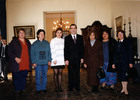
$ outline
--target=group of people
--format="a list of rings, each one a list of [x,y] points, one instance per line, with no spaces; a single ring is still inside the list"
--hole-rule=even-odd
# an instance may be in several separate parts
[[[133,61],[132,50],[130,41],[126,38],[125,33],[125,31],[121,30],[120,30],[117,32],[118,42],[114,39],[111,36],[111,32],[105,29],[104,29],[102,34],[102,38],[101,41],[97,40],[96,37],[96,33],[95,31],[91,31],[89,34],[89,39],[86,43],[85,41],[85,48],[84,63],[84,67],[87,68],[87,84],[90,86],[92,86],[92,92],[98,92],[98,87],[100,83],[101,85],[101,89],[105,89],[106,84],[107,85],[111,87],[109,88],[112,90],[114,90],[114,85],[117,81],[117,80],[121,81],[122,87],[122,91],[121,89],[120,94],[125,94],[127,97],[129,94],[127,89],[128,79],[128,70],[129,66],[131,69],[133,66]],[[103,69],[105,72],[105,78],[103,78],[99,80],[96,75],[97,71],[98,71],[98,67],[103,68]]]
[[[62,37],[63,31],[60,27],[55,31],[56,37],[52,39],[50,43],[44,39],[45,37],[45,32],[42,28],[37,31],[37,40],[31,45],[28,39],[25,38],[25,33],[24,29],[19,29],[17,33],[18,33],[18,37],[13,39],[9,44],[8,52],[9,60],[9,67],[12,72],[13,80],[14,85],[17,93],[25,93],[26,78],[29,70],[31,70],[33,65],[35,69],[35,73],[36,89],[38,95],[42,92],[47,93],[46,87],[47,85],[47,74],[48,66],[51,66],[54,72],[54,76],[55,90],[57,92],[62,92],[63,90],[61,85],[62,83],[62,77],[63,67],[64,69],[66,64],[68,67],[68,91],[72,91],[75,89],[78,93],[80,90],[80,64],[83,63],[85,68],[87,68],[87,84],[92,87],[91,92],[97,93],[99,84],[102,84],[101,88],[104,89],[105,85],[109,85],[111,89],[114,89],[114,85],[117,81],[118,78],[122,84],[122,89],[120,93],[123,94],[128,95],[127,87],[128,81],[127,71],[129,67],[133,68],[132,59],[132,51],[130,43],[125,36],[125,31],[121,30],[117,32],[118,42],[110,36],[110,32],[106,30],[103,30],[102,37],[102,41],[99,41],[96,36],[96,31],[91,31],[88,36],[88,39],[85,43],[82,36],[77,34],[77,26],[74,24],[70,24],[70,34],[63,39]],[[104,69],[106,77],[99,80],[96,75],[97,71],[99,67]]]

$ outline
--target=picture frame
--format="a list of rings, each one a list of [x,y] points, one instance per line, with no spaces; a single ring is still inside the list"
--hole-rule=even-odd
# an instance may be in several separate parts
[[[35,39],[35,29],[34,25],[29,25],[31,26],[14,26],[14,34],[17,38],[17,31],[21,28],[23,28],[25,31],[25,38],[30,39]]]
[[[120,16],[116,18],[115,17],[116,27],[116,31],[121,30],[122,30],[123,22],[123,18],[124,17]]]

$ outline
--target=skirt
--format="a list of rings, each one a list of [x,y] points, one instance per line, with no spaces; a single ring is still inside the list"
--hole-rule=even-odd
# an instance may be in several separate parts
[[[112,85],[116,83],[117,81],[117,74],[113,72],[107,72],[108,64],[109,63],[104,63],[103,69],[104,69],[106,77],[102,79],[100,79],[100,84],[104,83],[104,82],[108,85]]]
[[[65,68],[65,65],[60,65],[56,66],[51,66],[52,69],[61,69]]]

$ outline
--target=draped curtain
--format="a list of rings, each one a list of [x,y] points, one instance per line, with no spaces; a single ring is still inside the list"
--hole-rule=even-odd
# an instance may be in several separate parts
[[[6,39],[7,38],[6,25],[6,0],[0,0],[0,29],[1,33],[0,31],[2,38]]]

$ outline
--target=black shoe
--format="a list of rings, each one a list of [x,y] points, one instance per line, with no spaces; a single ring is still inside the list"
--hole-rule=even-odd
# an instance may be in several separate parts
[[[91,92],[93,93],[97,93],[98,91],[98,86],[94,85],[96,86],[92,86],[92,88]]]
[[[8,79],[4,79],[4,81],[9,82],[9,80]]]
[[[116,90],[114,88],[110,88],[111,92],[112,91]]]
[[[120,95],[126,94],[124,92],[120,92]]]
[[[37,95],[41,94],[41,91],[37,91]]]
[[[7,76],[6,78],[5,76],[4,81],[8,81],[7,82],[9,81]]]
[[[73,89],[68,89],[69,92],[73,91]]]
[[[78,92],[81,91],[79,88],[75,90]]]
[[[57,86],[56,88],[55,86],[55,92],[58,92],[59,91]]]
[[[61,85],[60,87],[59,85],[58,90],[59,92],[63,92]]]
[[[125,96],[129,96],[131,94],[127,93],[129,94],[125,94]]]
[[[16,100],[19,100],[20,95],[20,91],[18,89],[16,92]]]
[[[47,90],[42,90],[43,93],[47,93]]]
[[[100,88],[101,90],[105,90],[106,88],[102,86]]]
[[[4,80],[3,77],[0,77],[0,81],[3,81]]]
[[[81,91],[79,90],[81,89],[76,89],[77,92]]]
[[[98,89],[92,89],[91,93],[98,93]]]
[[[21,90],[20,93],[20,95],[25,96],[26,95],[26,91],[25,90]]]
[[[16,95],[19,95],[20,93],[20,91],[18,90],[16,90]]]

